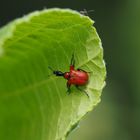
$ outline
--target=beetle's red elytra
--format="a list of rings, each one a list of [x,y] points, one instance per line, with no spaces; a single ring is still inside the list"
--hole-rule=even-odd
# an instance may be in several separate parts
[[[70,89],[71,85],[75,85],[77,88],[79,90],[83,92],[89,97],[87,93],[85,93],[87,92],[78,87],[80,86],[84,86],[88,83],[89,79],[89,77],[88,72],[85,71],[81,69],[75,69],[75,65],[74,67],[75,63],[74,54],[73,54],[71,59],[70,70],[69,72],[62,72],[58,70],[53,70],[50,66],[49,68],[53,71],[53,75],[54,74],[57,76],[63,76],[66,80],[67,78],[67,83],[68,93],[70,93]]]

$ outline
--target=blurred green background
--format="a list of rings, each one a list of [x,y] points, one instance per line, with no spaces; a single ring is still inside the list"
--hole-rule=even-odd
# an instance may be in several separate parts
[[[94,10],[88,14],[91,18],[95,20],[95,26],[102,40],[104,51],[104,57],[106,62],[107,70],[107,84],[103,92],[102,99],[101,103],[96,107],[94,111],[89,113],[83,120],[79,125],[80,129],[76,129],[70,135],[68,139],[71,140],[139,140],[140,138],[140,0],[75,0],[10,0],[0,0],[0,27],[15,18],[20,17],[26,14],[35,10],[39,10],[45,8],[59,7],[62,8],[71,8],[80,11],[84,9],[89,10]]]

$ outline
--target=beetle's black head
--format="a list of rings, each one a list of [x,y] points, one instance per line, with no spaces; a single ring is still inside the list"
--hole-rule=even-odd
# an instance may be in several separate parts
[[[57,76],[64,76],[64,73],[60,71],[53,71],[53,75],[54,74]]]
[[[55,74],[57,76],[64,76],[64,73],[60,71],[56,70],[54,70],[50,67],[47,67],[54,72],[52,73]]]

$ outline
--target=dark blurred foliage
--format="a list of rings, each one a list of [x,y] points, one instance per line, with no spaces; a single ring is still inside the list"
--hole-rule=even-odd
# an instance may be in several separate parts
[[[95,10],[88,15],[95,20],[95,26],[102,40],[104,51],[104,57],[106,62],[107,70],[107,84],[104,90],[101,103],[97,107],[92,113],[89,113],[80,125],[81,129],[76,130],[69,138],[71,140],[138,140],[140,137],[140,77],[140,0],[79,0],[25,0],[0,0],[0,27],[15,18],[20,17],[26,14],[35,10],[39,10],[45,8],[59,7],[62,8],[71,8],[80,11],[84,9],[91,10]]]

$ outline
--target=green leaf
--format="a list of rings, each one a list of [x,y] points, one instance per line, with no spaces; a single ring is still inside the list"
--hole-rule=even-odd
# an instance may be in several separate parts
[[[103,59],[103,50],[101,45],[101,41],[93,26],[93,22],[89,17],[79,14],[78,12],[66,9],[48,9],[50,10],[37,11],[14,21],[0,29],[0,140],[64,140],[67,135],[86,113],[90,111],[99,103],[101,92],[104,86],[104,82],[106,73],[105,66]],[[47,68],[49,66],[56,70],[69,71],[70,60],[73,53],[75,54],[76,68],[80,68],[89,72],[90,77],[89,82],[85,89],[89,96],[89,98],[82,92],[78,90],[73,86],[71,88],[71,94],[67,95],[66,80],[62,77],[57,77],[51,74],[53,73]]]

